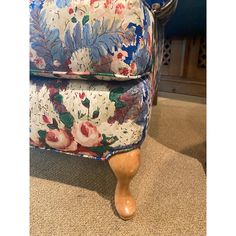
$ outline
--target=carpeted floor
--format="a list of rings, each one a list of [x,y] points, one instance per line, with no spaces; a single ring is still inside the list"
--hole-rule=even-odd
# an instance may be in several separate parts
[[[206,197],[205,174],[202,165],[198,160],[202,160],[204,152],[199,151],[194,144],[200,142],[204,137],[198,118],[194,117],[195,112],[204,115],[204,111],[198,109],[201,103],[190,104],[180,100],[159,97],[158,106],[154,108],[149,134],[142,147],[142,162],[140,170],[132,182],[131,189],[137,199],[137,213],[135,218],[126,222],[118,218],[114,208],[113,196],[116,182],[114,176],[107,163],[39,150],[31,150],[31,182],[30,230],[32,236],[48,236],[55,235],[61,236],[112,235],[141,236],[152,235],[169,236],[174,235],[185,236],[206,236],[206,205]],[[173,145],[172,149],[183,151],[189,149],[192,156],[188,156],[170,149],[168,145]],[[181,114],[188,119],[177,122],[174,127],[173,115],[180,120]],[[165,126],[175,130],[164,132]],[[176,145],[164,138],[169,138],[178,143]],[[195,128],[188,129],[183,123],[187,123],[188,128],[192,124]],[[159,111],[160,117],[156,116]],[[159,133],[155,134],[154,129]],[[188,144],[190,148],[185,148]]]
[[[177,94],[167,93],[160,93],[158,100],[158,105],[152,108],[152,116],[150,124],[149,133],[150,136],[160,143],[176,151],[195,158],[202,163],[204,169],[206,169],[206,108],[205,99],[197,97]]]

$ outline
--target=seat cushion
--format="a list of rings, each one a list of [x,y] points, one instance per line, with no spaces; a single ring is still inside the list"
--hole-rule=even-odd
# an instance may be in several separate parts
[[[70,79],[87,79],[91,80],[95,79],[106,80],[127,80],[140,78],[150,72],[152,65],[153,25],[154,19],[149,7],[140,0],[30,0],[30,62],[31,74],[36,75],[52,77],[58,77]]]
[[[109,158],[113,154],[130,150],[139,147],[143,141],[146,134],[150,113],[151,99],[151,80],[148,75],[139,80],[119,82],[114,81],[109,83],[102,81],[65,80],[37,77],[31,77],[30,94],[30,141],[32,146],[60,151],[84,157],[95,158],[104,160]]]

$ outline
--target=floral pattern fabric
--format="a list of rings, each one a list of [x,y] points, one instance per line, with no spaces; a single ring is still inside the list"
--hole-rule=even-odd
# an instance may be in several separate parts
[[[153,58],[153,29],[154,19],[152,13],[142,0],[30,0],[30,62],[31,74],[51,77],[55,76],[63,78],[74,79],[86,79],[91,80],[95,79],[106,80],[127,80],[140,78],[150,73],[152,68]]]
[[[131,150],[140,146],[146,134],[150,112],[152,92],[151,91],[151,81],[149,76],[145,76],[139,80],[122,82],[89,81],[67,80],[55,79],[32,76],[30,88],[30,142],[32,146],[60,151],[80,156],[105,160],[109,158],[112,154]]]

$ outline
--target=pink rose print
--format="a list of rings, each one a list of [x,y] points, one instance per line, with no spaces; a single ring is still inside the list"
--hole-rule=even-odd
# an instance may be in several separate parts
[[[136,72],[137,68],[137,66],[135,62],[132,62],[130,65],[130,74],[132,74]]]
[[[123,55],[120,51],[117,55],[117,59],[122,59]]]
[[[68,58],[65,62],[66,66],[67,65],[71,64],[71,60],[69,59]]]
[[[106,0],[105,4],[104,2],[104,7],[107,8],[111,5],[112,0]]]
[[[34,62],[35,66],[40,69],[44,69],[46,66],[46,64],[43,58],[41,57],[35,57]]]
[[[129,69],[124,67],[125,68],[119,68],[119,74],[127,76],[128,74],[129,76]]]
[[[85,95],[84,91],[83,93],[79,93],[79,96],[81,100],[83,100],[85,96]]]
[[[48,124],[52,123],[52,119],[49,117],[45,115],[43,115],[42,118],[44,122],[44,123]]]
[[[46,65],[46,63],[44,59],[44,58],[38,56],[36,52],[36,51],[31,48],[30,51],[30,61],[33,62],[38,69],[45,69]]]
[[[116,5],[115,10],[115,14],[121,15],[122,14],[124,9],[125,9],[125,6],[121,3],[120,3]]]
[[[39,138],[32,138],[31,136],[30,140],[30,144],[38,147],[44,147],[43,141],[42,143]]]
[[[71,132],[76,142],[85,147],[95,147],[101,145],[102,137],[100,132],[98,131],[96,126],[89,121],[85,121],[78,124],[79,123],[74,123],[73,127],[72,128],[72,132]]]
[[[93,5],[94,3],[100,1],[98,0],[90,0],[90,5]]]
[[[129,54],[125,51],[119,49],[118,51],[114,52],[113,60],[119,60],[120,61],[125,60],[125,59],[128,55]]]
[[[69,14],[73,14],[74,12],[75,11],[71,8],[69,8]]]
[[[73,139],[65,130],[59,129],[55,129],[47,132],[45,139],[46,144],[53,148],[64,151],[76,151],[77,147],[77,144]]]
[[[115,73],[117,73],[121,75],[127,76],[133,73],[135,73],[136,69],[137,69],[136,64],[135,62],[132,62],[130,66],[124,62],[125,58],[128,57],[128,53],[125,51],[119,49],[118,51],[114,52],[113,59],[111,63],[111,70]]]
[[[49,90],[50,96],[52,96],[57,93],[58,93],[58,89],[53,87],[48,88]]]

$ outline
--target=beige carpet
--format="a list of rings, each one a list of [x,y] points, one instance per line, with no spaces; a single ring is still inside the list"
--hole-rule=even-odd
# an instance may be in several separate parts
[[[206,164],[206,110],[205,99],[192,96],[188,96],[184,95],[167,93],[159,93],[163,96],[158,98],[158,105],[153,107],[152,112],[152,116],[150,124],[149,135],[157,141],[162,144],[176,151],[198,159],[202,164],[205,170]]]
[[[204,115],[204,107],[199,109],[203,105],[198,103],[192,104],[186,101],[174,100],[159,97],[158,106],[153,109],[152,119],[148,137],[142,147],[142,164],[138,173],[132,182],[131,189],[137,199],[138,210],[135,219],[126,222],[118,218],[114,208],[113,196],[116,180],[107,163],[39,150],[31,150],[31,183],[30,230],[32,236],[81,236],[105,235],[148,236],[156,235],[165,236],[202,236],[206,235],[206,205],[206,191],[204,170],[199,160],[204,162],[204,150],[196,148],[197,144],[202,144],[204,137],[204,125],[200,124]],[[191,157],[177,152],[166,147],[167,145],[178,151],[190,150]],[[174,116],[178,122],[174,122]],[[181,124],[181,113],[183,118]]]

